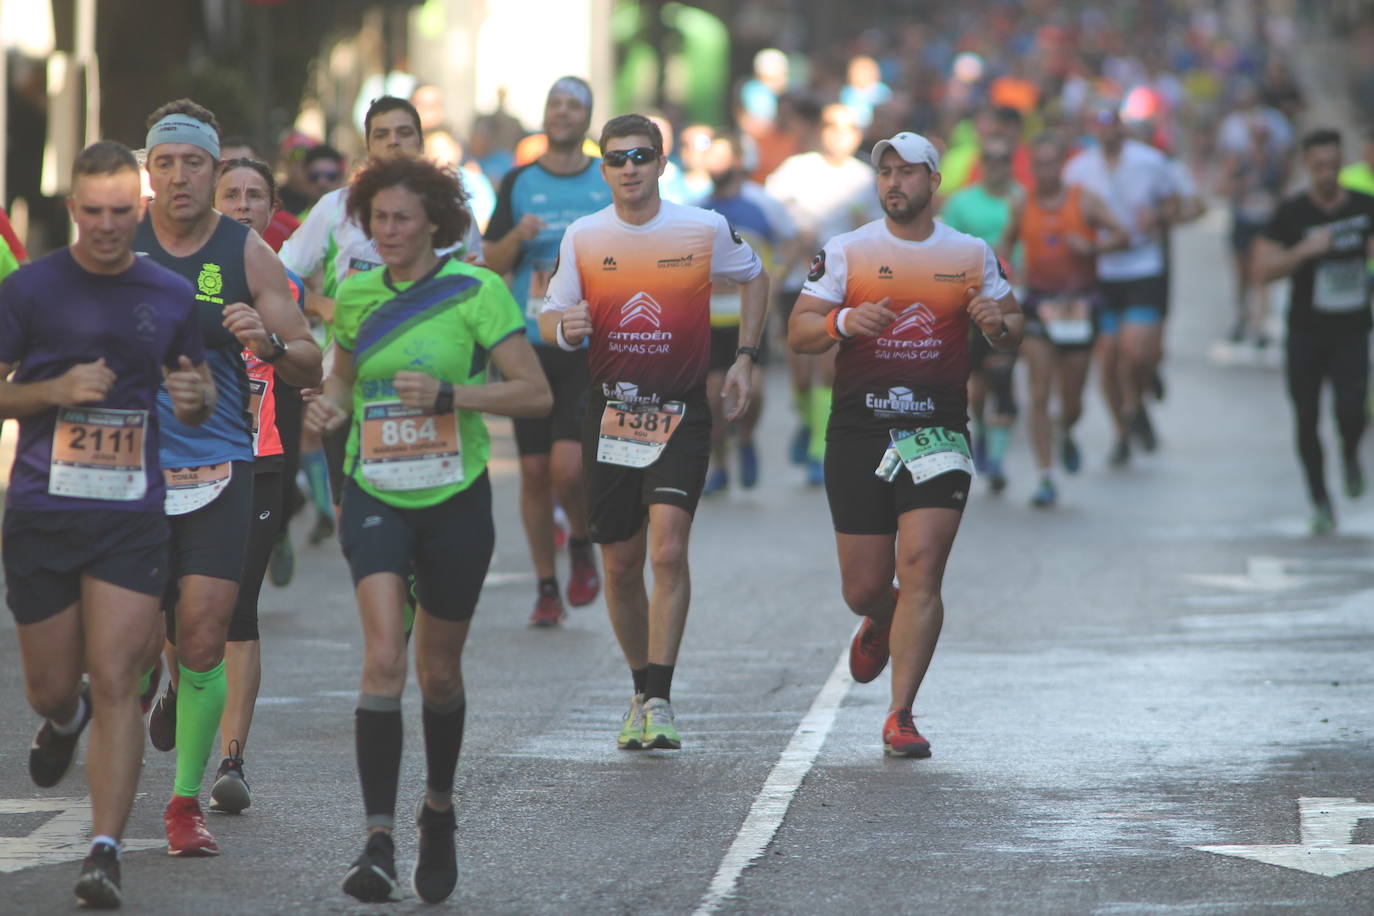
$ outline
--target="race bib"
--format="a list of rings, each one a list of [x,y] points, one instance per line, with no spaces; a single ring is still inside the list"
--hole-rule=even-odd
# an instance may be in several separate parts
[[[889,430],[892,444],[916,484],[922,484],[938,476],[955,471],[963,471],[973,475],[974,468],[966,438],[961,434],[943,427],[932,427],[915,430]]]
[[[556,261],[544,260],[537,260],[532,263],[527,298],[527,316],[531,318],[537,318],[542,311],[550,280],[556,265]]]
[[[359,456],[362,476],[376,489],[386,491],[416,490],[461,483],[465,479],[460,453],[456,410],[441,414],[425,409],[406,406],[399,401],[373,402],[365,406],[361,427]]]
[[[1036,312],[1042,323],[1051,342],[1063,346],[1083,345],[1091,342],[1093,337],[1093,327],[1090,302],[1084,297],[1066,297],[1039,301],[1036,307]]]
[[[631,406],[621,401],[607,402],[602,419],[597,454],[597,462],[644,469],[657,461],[671,437],[685,417],[685,404],[675,401],[656,406],[652,405]]]
[[[165,515],[178,516],[193,512],[213,502],[230,484],[232,473],[232,463],[225,462],[214,465],[174,469],[164,468],[163,472],[166,485]]]
[[[1319,312],[1334,313],[1353,312],[1366,306],[1368,300],[1367,277],[1364,259],[1344,258],[1320,262],[1315,268],[1313,295],[1314,308]]]
[[[148,412],[144,410],[124,410],[101,408],[60,408],[58,412],[52,443],[48,492],[53,495],[116,501],[135,501],[145,496],[147,491],[145,448]]]
[[[267,390],[268,384],[266,380],[249,376],[248,382],[250,395],[248,407],[252,420],[252,431],[255,454],[257,450],[261,411],[263,398]]]

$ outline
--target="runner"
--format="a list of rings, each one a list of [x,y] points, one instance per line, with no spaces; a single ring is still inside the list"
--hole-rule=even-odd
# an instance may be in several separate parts
[[[893,657],[891,704],[883,729],[884,751],[893,756],[928,757],[931,746],[915,726],[911,707],[935,649],[943,619],[941,580],[969,491],[973,468],[967,433],[968,325],[974,322],[998,350],[1013,350],[1021,340],[1023,319],[995,255],[983,241],[960,233],[933,219],[932,198],[940,183],[938,154],[930,142],[916,133],[902,132],[875,145],[871,157],[886,218],[834,238],[817,255],[789,325],[789,345],[809,353],[822,353],[838,343],[835,404],[829,419],[825,480],[836,536],[844,599],[852,611],[864,618],[850,646],[850,669],[856,682],[872,682]]]
[[[1177,197],[1174,178],[1164,154],[1143,143],[1127,137],[1116,106],[1099,106],[1091,117],[1098,144],[1074,156],[1065,167],[1065,183],[1085,186],[1105,202],[1119,223],[1131,233],[1130,246],[1099,257],[1096,264],[1102,299],[1097,347],[1104,395],[1115,422],[1117,440],[1109,459],[1114,468],[1129,464],[1132,435],[1149,452],[1157,446],[1155,431],[1143,404],[1143,393],[1154,377],[1161,350],[1163,305],[1167,292],[1162,235],[1163,228],[1177,212]]]
[[[1297,445],[1314,511],[1311,528],[1316,535],[1334,532],[1337,523],[1325,481],[1324,454],[1318,428],[1322,385],[1329,379],[1334,395],[1335,418],[1340,438],[1346,496],[1353,499],[1363,494],[1366,485],[1357,450],[1368,419],[1365,410],[1369,376],[1370,280],[1365,266],[1374,236],[1374,197],[1340,187],[1338,178],[1341,161],[1341,136],[1336,130],[1323,129],[1311,132],[1302,139],[1302,160],[1309,177],[1309,189],[1284,200],[1257,243],[1256,260],[1264,282],[1291,276],[1287,329],[1286,371],[1289,394],[1294,404]]]
[[[148,170],[155,197],[134,239],[137,250],[194,283],[207,360],[220,395],[216,411],[205,424],[192,430],[175,421],[162,399],[161,461],[170,481],[165,505],[172,524],[169,587],[164,601],[169,643],[177,647],[167,689],[149,717],[149,736],[160,750],[177,749],[177,771],[172,798],[164,814],[169,855],[217,855],[218,846],[206,827],[198,799],[206,764],[226,702],[225,637],[238,595],[250,527],[253,482],[249,383],[240,352],[248,347],[287,383],[310,387],[319,384],[321,354],[291,296],[285,271],[269,246],[245,226],[213,209],[216,164],[219,156],[218,125],[213,113],[186,98],[161,106],[148,118]]]
[[[1255,270],[1254,244],[1274,215],[1288,178],[1288,155],[1270,142],[1268,121],[1257,115],[1247,121],[1250,142],[1243,148],[1228,151],[1222,166],[1222,191],[1230,199],[1231,223],[1230,239],[1236,280],[1236,321],[1230,336],[1231,342],[1238,345],[1250,339],[1258,349],[1268,345],[1269,292],[1267,284],[1260,281]]]
[[[564,232],[574,219],[603,208],[611,197],[596,160],[582,151],[589,128],[593,103],[590,87],[581,78],[569,76],[555,82],[547,95],[543,127],[549,147],[534,163],[512,169],[502,180],[484,248],[487,266],[499,274],[511,273],[511,293],[526,306],[527,333],[554,393],[555,405],[550,417],[513,421],[521,474],[521,515],[539,585],[530,625],[544,627],[558,626],[565,614],[556,573],[554,499],[568,518],[570,567],[567,601],[574,607],[590,604],[600,591],[600,582],[586,526],[586,499],[583,486],[580,435],[588,382],[586,348],[570,352],[539,342],[538,317]]]
[[[602,173],[611,189],[613,205],[574,222],[565,233],[540,322],[543,338],[571,352],[588,340],[591,383],[582,439],[590,537],[601,546],[610,619],[633,678],[634,695],[617,740],[621,749],[681,748],[669,694],[689,605],[688,539],[708,464],[711,420],[704,385],[710,359],[709,292],[713,279],[727,278],[741,284],[741,321],[736,358],[723,385],[731,422],[743,415],[751,399],[752,366],[766,313],[768,280],[758,257],[719,214],[662,201],[657,187],[665,162],[662,136],[653,121],[633,113],[609,120],[601,132]],[[644,574],[646,553],[655,573],[652,599],[647,591]]]
[[[1089,366],[1099,309],[1095,264],[1097,254],[1125,247],[1130,238],[1098,197],[1081,186],[1065,187],[1061,176],[1069,147],[1061,136],[1046,133],[1032,141],[1030,152],[1035,184],[1032,193],[1014,207],[1000,249],[1004,258],[1019,243],[1025,279],[1025,331],[1021,349],[1029,371],[1030,391],[1029,433],[1041,481],[1031,500],[1033,506],[1047,508],[1057,504],[1058,492],[1053,479],[1052,423],[1049,409],[1052,389],[1059,390],[1060,457],[1066,472],[1076,473],[1081,465],[1081,453],[1071,433],[1082,412],[1082,394]]]
[[[251,797],[244,771],[244,755],[261,679],[261,647],[258,622],[258,604],[263,578],[285,523],[285,485],[293,479],[299,452],[302,404],[299,389],[279,382],[272,364],[259,359],[249,347],[241,353],[249,378],[254,451],[252,512],[244,571],[226,642],[226,703],[220,726],[221,761],[211,793],[211,811],[235,814],[251,806]],[[230,159],[221,165],[215,191],[215,208],[263,236],[277,205],[275,181],[267,164],[253,159]],[[288,273],[293,293],[301,291],[300,279]]]
[[[56,786],[70,767],[82,729],[93,721],[87,768],[92,810],[92,843],[74,890],[80,903],[97,909],[121,906],[120,839],[134,800],[143,750],[136,671],[147,670],[161,644],[157,604],[166,584],[169,525],[163,512],[164,482],[157,459],[161,428],[156,404],[163,375],[168,404],[181,424],[203,423],[214,407],[217,393],[206,366],[192,288],[184,279],[133,254],[132,243],[142,213],[139,168],[132,152],[117,143],[101,142],[87,148],[75,159],[68,208],[77,230],[73,244],[19,270],[0,287],[0,418],[19,418],[19,441],[6,498],[3,538],[7,600],[14,617],[30,706],[45,719],[29,753],[30,775],[39,787]]]
[[[844,105],[831,104],[812,118],[819,123],[815,150],[789,157],[768,178],[764,186],[770,195],[782,203],[800,230],[801,250],[819,250],[831,238],[881,216],[881,208],[873,196],[873,168],[854,156],[863,140],[852,111]],[[815,486],[823,483],[823,463],[826,439],[825,428],[832,400],[833,358],[829,353],[818,356],[789,349],[787,355],[793,386],[794,403],[801,423],[793,439],[790,456],[794,463],[806,465],[808,481]],[[785,322],[806,280],[806,264],[798,262],[785,272],[779,299],[779,309]],[[809,110],[803,105],[797,112],[805,118]]]
[[[1008,485],[1003,464],[1017,413],[1014,380],[1016,352],[997,352],[975,328],[970,328],[969,352],[971,372],[969,397],[973,424],[973,447],[977,472],[988,474],[990,489],[998,494]],[[1012,157],[1018,145],[1011,139],[995,133],[983,139],[979,161],[980,181],[949,196],[941,212],[941,218],[949,227],[982,240],[991,247],[997,246],[1004,236],[1013,208],[1024,200],[1025,194],[1013,180]],[[984,403],[991,394],[992,410],[986,410]],[[1011,264],[1011,251],[1006,253],[1006,263]]]
[[[759,340],[759,358],[752,369],[751,398],[748,408],[735,425],[727,424],[721,395],[727,373],[733,363],[739,338],[741,298],[737,285],[726,280],[715,283],[711,299],[711,361],[707,381],[707,393],[712,412],[711,465],[702,494],[708,496],[728,486],[727,434],[733,432],[738,443],[740,481],[745,490],[756,486],[759,475],[759,459],[754,437],[764,403],[764,370],[769,352],[766,326]],[[787,263],[797,258],[797,229],[787,211],[761,187],[749,179],[740,135],[723,132],[711,139],[703,158],[714,189],[699,205],[721,214],[738,234],[759,254],[767,269],[776,263]]]
[[[405,582],[413,568],[420,604],[414,627],[415,664],[423,700],[422,717],[427,769],[426,793],[417,810],[419,851],[412,878],[415,893],[431,904],[450,896],[456,881],[452,787],[466,719],[461,655],[494,545],[490,485],[486,470],[490,447],[481,412],[527,417],[548,413],[553,399],[524,333],[523,314],[495,273],[434,252],[461,239],[469,219],[457,177],[418,157],[375,161],[354,180],[346,212],[377,244],[386,268],[355,275],[340,285],[336,325],[336,358],[322,396],[307,407],[307,424],[316,431],[348,428],[346,475],[341,532],[363,622],[365,658],[355,723],[358,766],[367,821],[367,845],[344,879],[344,892],[368,903],[392,899],[396,882],[393,833],[402,749],[401,699],[406,679]],[[499,369],[503,381],[486,384],[487,358]]]

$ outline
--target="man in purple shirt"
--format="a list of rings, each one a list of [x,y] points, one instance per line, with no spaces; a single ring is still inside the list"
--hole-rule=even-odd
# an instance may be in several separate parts
[[[159,608],[169,565],[156,395],[164,380],[179,421],[195,424],[209,416],[217,397],[204,357],[192,287],[177,275],[133,253],[132,242],[143,209],[137,163],[128,148],[104,141],[84,150],[75,161],[68,210],[78,230],[75,243],[13,273],[0,288],[0,418],[19,418],[20,435],[3,519],[3,559],[8,603],[15,617],[29,703],[45,720],[30,750],[30,775],[39,786],[53,786],[67,773],[82,729],[93,720],[87,772],[92,804],[92,846],[74,890],[87,907],[110,908],[120,906],[119,841],[134,798],[144,746],[137,676],[151,666],[161,643]]]

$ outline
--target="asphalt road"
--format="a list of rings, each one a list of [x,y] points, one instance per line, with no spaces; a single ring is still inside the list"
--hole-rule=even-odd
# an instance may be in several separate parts
[[[470,722],[458,773],[460,885],[448,906],[471,913],[671,913],[1216,914],[1374,912],[1374,840],[1370,654],[1374,646],[1374,510],[1338,501],[1339,535],[1310,538],[1280,374],[1271,369],[1216,367],[1206,354],[1230,318],[1221,216],[1180,232],[1165,402],[1155,412],[1163,446],[1119,472],[1105,466],[1110,437],[1096,393],[1081,431],[1086,467],[1061,483],[1062,506],[1048,513],[1027,507],[1034,483],[1023,430],[1017,430],[1008,491],[996,498],[977,485],[947,574],[945,634],[916,710],[935,755],[926,761],[884,759],[880,736],[888,679],[854,686],[837,666],[855,620],[842,605],[825,500],[782,458],[792,422],[782,372],[771,375],[763,485],[705,502],[693,538],[694,601],[673,695],[685,746],[681,752],[619,753],[613,741],[631,690],[600,600],[553,632],[525,628],[534,595],[516,510],[516,482],[507,422],[495,420],[498,549],[465,660]],[[210,818],[224,855],[185,862],[163,855],[160,815],[172,782],[173,759],[150,748],[128,837],[150,847],[125,855],[126,909],[142,913],[362,913],[338,888],[363,834],[351,732],[361,641],[345,567],[335,544],[300,549],[295,583],[263,592],[264,686],[246,762],[255,802],[244,816]],[[45,793],[28,782],[25,754],[37,721],[25,705],[12,623],[0,627],[0,912],[68,913],[82,834],[82,774]],[[410,810],[423,788],[417,694],[406,694],[407,748],[399,806]],[[403,824],[398,834],[402,872],[414,861],[414,831]],[[388,913],[424,909],[412,895]]]

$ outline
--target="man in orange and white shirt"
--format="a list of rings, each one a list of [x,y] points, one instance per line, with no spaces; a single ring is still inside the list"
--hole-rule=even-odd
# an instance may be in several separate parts
[[[635,693],[617,742],[624,749],[681,747],[670,704],[670,688],[691,595],[686,543],[708,467],[711,419],[704,386],[710,362],[710,293],[713,279],[739,282],[742,301],[738,350],[722,390],[731,422],[745,412],[751,399],[751,371],[766,312],[768,280],[760,259],[718,213],[662,201],[657,184],[666,162],[661,131],[652,121],[639,115],[625,115],[608,121],[600,137],[603,176],[612,193],[612,205],[573,222],[565,232],[539,323],[544,340],[571,351],[589,339],[590,388],[582,438],[589,537],[602,547],[606,598],[611,621],[633,677]],[[652,600],[643,578],[646,550],[655,572]]]
[[[938,152],[926,138],[908,131],[876,143],[871,155],[885,217],[832,239],[817,255],[789,323],[789,345],[799,352],[820,354],[839,343],[832,410],[828,422],[824,479],[836,534],[844,600],[853,612],[864,618],[850,646],[850,671],[857,682],[871,682],[893,658],[891,705],[883,730],[885,750],[893,756],[928,757],[931,745],[916,729],[911,708],[935,649],[943,618],[940,582],[967,498],[973,470],[967,431],[968,331],[972,321],[996,350],[1013,351],[1022,338],[1023,318],[996,256],[985,242],[934,220],[931,200],[940,183]]]

